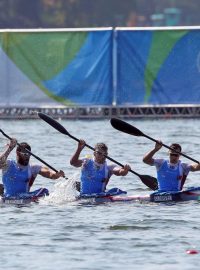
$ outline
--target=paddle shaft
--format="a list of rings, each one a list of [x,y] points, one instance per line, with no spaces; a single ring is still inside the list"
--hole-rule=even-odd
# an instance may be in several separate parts
[[[174,149],[162,143],[162,146],[166,147],[164,148],[168,148],[168,149],[173,151],[193,161],[194,161],[194,162],[199,164],[199,160],[198,162],[197,160],[192,158],[181,152],[177,151]],[[144,137],[145,137],[155,142],[159,142],[158,141],[147,135],[143,133],[142,133]]]
[[[47,163],[39,157],[32,153],[30,150],[26,149],[27,152],[34,157],[44,164],[55,172],[57,173],[59,171],[57,170],[53,167]],[[10,140],[13,139],[11,137],[6,134],[6,133],[1,130],[0,131],[4,136]],[[21,146],[19,145],[21,144],[17,143],[18,146]]]
[[[58,131],[63,134],[68,136],[78,142],[80,142],[80,140],[70,134],[69,133],[61,124],[52,118],[45,114],[40,112],[38,112],[38,116]],[[153,190],[156,190],[158,185],[157,184],[157,179],[153,177],[146,175],[141,175],[130,169],[129,171],[138,176],[144,184],[148,187]],[[122,167],[124,167],[124,165],[106,155],[104,155],[106,158],[113,162]],[[95,149],[89,145],[87,144],[84,145],[95,152]]]
[[[110,157],[106,155],[104,155],[107,159],[113,162],[122,167],[124,167],[124,165]],[[71,138],[78,142],[80,142],[80,140],[67,132],[68,133],[64,133],[67,135]],[[129,171],[134,174],[140,177],[141,175],[134,171],[130,169]],[[85,144],[85,146],[94,151],[96,150],[91,146],[87,144]]]

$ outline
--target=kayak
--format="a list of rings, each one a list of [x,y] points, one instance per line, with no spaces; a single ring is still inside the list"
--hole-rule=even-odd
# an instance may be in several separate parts
[[[2,196],[0,199],[0,203],[2,204],[19,205],[29,204],[33,202],[37,202],[42,198],[49,195],[49,191],[45,188],[41,188],[32,192],[23,193],[16,196]]]
[[[80,197],[80,199],[84,199],[82,200],[88,199],[93,202],[97,203],[112,202],[137,202],[135,201],[144,202],[152,202],[156,203],[167,202],[177,202],[192,201],[192,200],[196,201],[200,200],[200,187],[193,187],[177,192],[157,192],[159,191],[150,194],[139,196],[141,195],[126,196],[122,196],[118,194],[101,194],[103,193],[98,194],[94,194],[85,196],[85,195]]]
[[[150,194],[142,195],[132,195],[126,196],[127,192],[123,191],[118,188],[114,188],[105,192],[97,193],[89,194],[91,195],[86,194],[78,196],[77,199],[83,201],[87,200],[88,201],[94,203],[120,202],[151,202],[156,203],[173,202],[196,201],[200,201],[200,187],[192,187],[182,191],[176,192],[154,192]],[[40,201],[38,200],[50,194],[46,188],[41,188],[32,192],[21,194],[17,196],[13,197],[6,197],[2,196],[0,199],[0,204],[19,205],[29,204],[33,202],[36,203]]]

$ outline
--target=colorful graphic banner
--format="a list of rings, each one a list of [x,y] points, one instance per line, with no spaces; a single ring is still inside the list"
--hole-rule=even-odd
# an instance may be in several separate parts
[[[0,60],[1,94],[0,105],[15,106],[30,106],[59,105],[63,104],[68,105],[111,105],[113,96],[112,89],[112,30],[86,30],[84,31],[66,31],[28,32],[22,31],[0,32]]]
[[[0,75],[1,81],[0,96],[0,106],[14,107],[57,106],[63,105],[82,106],[110,106],[115,103],[121,106],[144,105],[181,104],[200,104],[200,29],[193,29],[189,28],[183,29],[141,29],[107,28],[105,29],[83,29],[47,31],[28,31],[22,30],[0,31]]]
[[[183,30],[177,29],[175,30],[117,30],[117,36],[116,40],[117,46],[117,80],[116,101],[118,105],[137,104],[135,105],[152,104],[195,104],[200,103],[200,30]]]

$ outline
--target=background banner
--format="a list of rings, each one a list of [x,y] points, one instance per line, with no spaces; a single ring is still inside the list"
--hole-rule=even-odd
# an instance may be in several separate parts
[[[0,30],[0,76],[1,80],[0,97],[0,106],[14,107],[57,106],[63,105],[72,106],[111,106],[115,104],[121,106],[144,105],[189,104],[200,104],[200,29],[177,28],[173,29],[137,28],[115,28],[96,29],[77,29],[35,30]]]
[[[158,104],[195,104],[200,103],[200,29],[192,30],[177,29],[171,30],[129,30],[118,29],[116,34],[117,54],[117,81],[116,100],[118,105],[137,104],[149,104],[153,105]]]
[[[112,30],[91,30],[67,31],[47,31],[39,32],[35,31],[31,32],[22,31],[0,32],[0,60],[1,94],[0,105],[13,106],[30,106],[59,105],[63,104],[68,105],[111,105],[113,96],[112,89]]]

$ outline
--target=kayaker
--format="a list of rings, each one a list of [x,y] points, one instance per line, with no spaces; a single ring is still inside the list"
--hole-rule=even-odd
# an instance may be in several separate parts
[[[77,149],[70,161],[70,164],[75,167],[82,167],[81,172],[81,178],[80,193],[81,195],[105,192],[108,183],[110,178],[113,174],[117,176],[123,176],[127,175],[128,171],[130,170],[130,166],[126,164],[124,167],[118,167],[114,164],[107,165],[106,158],[108,154],[108,147],[103,143],[98,143],[95,145],[94,158],[87,158],[80,159],[79,157],[81,152],[86,144],[84,140],[80,140],[78,144]]]
[[[8,157],[17,144],[17,139],[12,138],[9,143],[6,149],[0,156],[0,169],[2,169],[2,179],[4,190],[4,197],[15,197],[22,194],[26,195],[30,193],[31,195],[38,194],[40,193],[40,189],[33,192],[30,192],[30,189],[34,182],[36,177],[38,174],[44,177],[52,179],[57,179],[64,176],[64,172],[60,171],[56,173],[49,169],[40,165],[29,165],[30,158],[30,154],[25,149],[31,151],[31,148],[29,144],[25,142],[19,144],[16,149],[16,161],[12,159],[8,159]],[[48,189],[41,189],[44,195],[48,195]]]
[[[169,153],[169,160],[163,159],[157,159],[153,158],[153,157],[157,151],[158,152],[162,147],[162,143],[161,141],[157,141],[153,150],[152,150],[145,155],[143,159],[143,162],[151,166],[155,166],[157,171],[157,175],[158,185],[159,189],[157,190],[161,192],[174,191],[178,191],[182,190],[184,184],[188,174],[191,171],[196,171],[200,170],[200,164],[191,164],[183,163],[179,160],[180,156],[176,151],[181,152],[182,148],[181,148],[180,144],[174,143],[169,146],[174,150],[169,150],[168,155]]]

